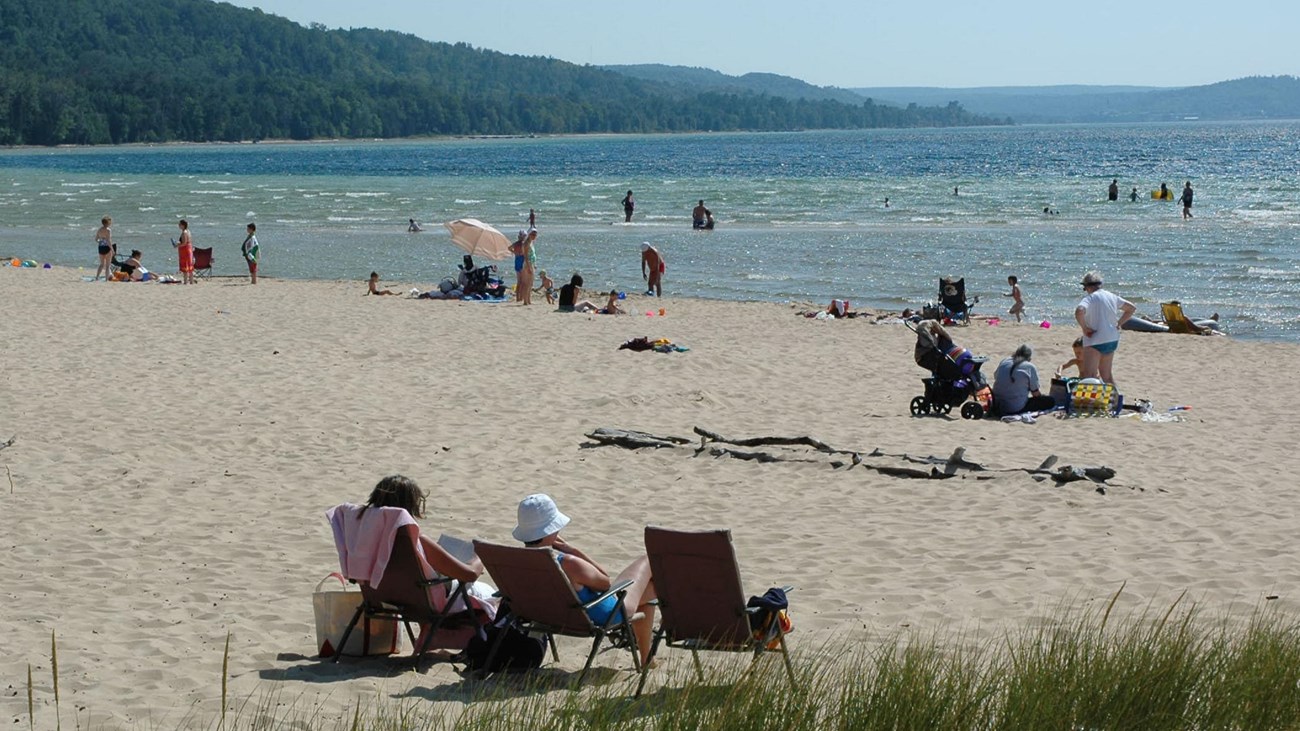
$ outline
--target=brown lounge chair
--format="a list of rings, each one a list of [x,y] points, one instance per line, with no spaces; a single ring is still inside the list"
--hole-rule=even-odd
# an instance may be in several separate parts
[[[592,638],[591,650],[574,687],[579,688],[601,648],[602,641],[608,637],[614,647],[625,647],[630,650],[634,668],[640,672],[639,651],[630,623],[644,617],[639,612],[623,620],[621,610],[613,612],[603,626],[594,623],[585,610],[612,595],[616,596],[621,608],[630,581],[620,582],[589,602],[582,602],[557,561],[553,549],[504,546],[475,540],[474,544],[476,552],[494,581],[504,604],[508,603],[516,625],[523,632],[547,634],[554,660],[558,661],[558,653],[552,635]],[[489,652],[484,668],[491,668],[505,632],[501,632]]]
[[[1162,316],[1170,333],[1179,334],[1205,334],[1206,329],[1199,326],[1184,314],[1180,302],[1175,301],[1161,303]]]
[[[689,532],[646,526],[645,542],[661,616],[648,657],[652,661],[661,643],[692,652],[697,675],[703,680],[704,675],[698,654],[700,650],[712,651],[751,652],[755,663],[767,650],[767,638],[757,639],[751,629],[749,618],[754,610],[747,607],[734,548],[728,530]],[[770,651],[782,654],[791,686],[796,684],[783,632],[777,631],[778,648]],[[635,695],[641,696],[648,674],[644,669]]]
[[[350,634],[363,616],[369,619],[388,619],[402,621],[414,648],[414,665],[418,668],[424,654],[430,649],[439,648],[463,650],[475,632],[478,619],[465,601],[466,584],[450,578],[427,574],[418,556],[419,528],[413,524],[400,527],[395,536],[391,555],[378,586],[372,586],[367,582],[358,582],[364,599],[347,627],[339,643],[340,648],[345,646]],[[430,625],[418,647],[411,626],[412,622]],[[335,663],[341,659],[342,652],[335,654]]]

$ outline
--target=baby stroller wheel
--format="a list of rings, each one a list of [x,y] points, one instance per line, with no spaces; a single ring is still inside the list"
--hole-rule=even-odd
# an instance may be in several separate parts
[[[983,407],[977,402],[971,401],[964,404],[961,409],[961,415],[963,419],[977,420],[982,418],[985,414]]]
[[[952,409],[952,405],[947,403],[936,403],[933,408],[934,413],[942,415],[947,415]]]
[[[928,414],[930,410],[928,402],[924,396],[917,396],[910,402],[910,411],[913,416],[919,416]]]

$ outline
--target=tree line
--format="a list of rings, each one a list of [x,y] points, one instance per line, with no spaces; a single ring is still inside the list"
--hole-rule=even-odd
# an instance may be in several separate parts
[[[907,107],[788,99],[744,93],[704,93],[547,58],[513,56],[460,44],[432,43],[404,33],[366,29],[330,30],[318,25],[304,27],[278,16],[203,0],[0,0],[0,145],[38,145],[240,140],[583,133],[627,133],[981,125],[1007,122],[971,114],[954,103],[941,107]]]

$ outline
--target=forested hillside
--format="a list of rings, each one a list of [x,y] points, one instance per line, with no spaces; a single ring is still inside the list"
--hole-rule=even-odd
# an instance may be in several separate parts
[[[635,79],[596,68],[541,58],[512,56],[459,44],[430,43],[410,35],[386,31],[307,28],[278,17],[207,0],[0,0],[0,144],[88,144],[171,141],[228,141],[270,138],[393,137],[441,134],[504,134],[946,126],[988,124],[1000,121],[969,114],[957,105],[900,109],[869,103],[853,105],[830,101],[796,101],[757,94],[706,92]]]

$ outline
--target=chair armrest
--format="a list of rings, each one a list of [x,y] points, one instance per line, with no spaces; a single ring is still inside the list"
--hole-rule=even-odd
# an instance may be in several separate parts
[[[416,583],[422,587],[428,587],[443,584],[454,581],[456,581],[450,577],[436,577],[438,578],[427,579],[421,579]]]
[[[584,611],[589,608],[597,604],[612,595],[617,595],[621,598],[625,593],[627,588],[633,584],[634,580],[626,580],[617,584],[613,585],[607,590],[590,601],[580,605]]]

